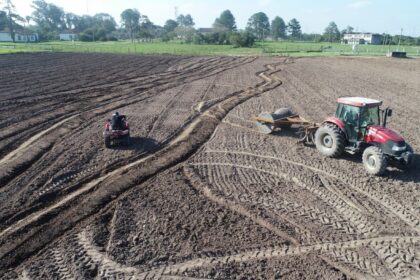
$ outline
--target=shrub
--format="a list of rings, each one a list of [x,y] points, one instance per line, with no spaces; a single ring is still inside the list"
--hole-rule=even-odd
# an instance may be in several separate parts
[[[229,39],[231,44],[235,47],[251,47],[253,46],[255,42],[255,38],[251,33],[247,32],[238,32],[234,33],[231,33],[230,37]]]

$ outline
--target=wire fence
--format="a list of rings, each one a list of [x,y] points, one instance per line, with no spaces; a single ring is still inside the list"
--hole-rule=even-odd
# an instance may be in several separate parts
[[[245,51],[241,51],[231,48],[229,49],[225,46],[213,45],[206,47],[202,45],[184,44],[186,45],[165,43],[118,43],[100,44],[61,43],[53,44],[36,43],[28,44],[23,43],[13,44],[0,44],[0,53],[39,52],[68,52],[91,53],[114,53],[137,54],[155,54],[162,53],[185,54],[223,54],[227,49],[232,54],[245,54],[282,55],[311,55],[315,56],[320,55],[341,55],[364,56],[385,56],[390,52],[399,51],[406,52],[408,57],[420,57],[420,46],[395,46],[373,45],[341,45],[339,44],[329,45],[305,43],[261,43],[256,46]]]

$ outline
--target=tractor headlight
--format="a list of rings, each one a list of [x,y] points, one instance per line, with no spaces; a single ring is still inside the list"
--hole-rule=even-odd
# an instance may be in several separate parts
[[[406,149],[406,145],[404,144],[403,146],[399,146],[396,144],[394,144],[392,148],[393,151],[404,151]]]

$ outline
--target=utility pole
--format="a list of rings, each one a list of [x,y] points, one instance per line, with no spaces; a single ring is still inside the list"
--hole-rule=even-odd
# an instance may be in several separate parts
[[[401,28],[401,32],[398,44],[398,48],[397,51],[399,51],[401,40],[403,32],[403,28]]]
[[[177,20],[179,14],[178,9],[177,5],[176,7],[175,5],[174,10],[175,20]]]

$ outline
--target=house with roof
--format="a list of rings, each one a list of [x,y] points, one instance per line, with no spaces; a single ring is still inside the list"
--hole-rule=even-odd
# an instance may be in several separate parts
[[[382,37],[380,34],[368,33],[362,33],[357,32],[353,33],[348,33],[344,34],[342,41],[343,44],[353,44],[351,45],[365,44],[380,45],[382,42]]]
[[[78,39],[78,34],[77,34],[72,31],[66,31],[59,34],[59,40],[64,41],[73,41]]]
[[[37,33],[33,33],[28,31],[16,31],[15,34],[15,42],[26,43],[33,43],[39,41],[39,37]],[[12,36],[11,36],[10,32],[4,31],[0,31],[0,42],[13,42]]]

